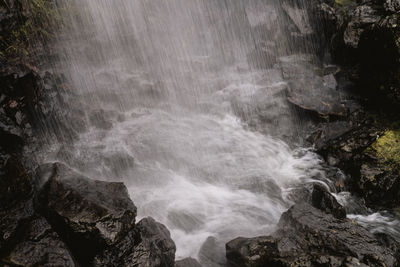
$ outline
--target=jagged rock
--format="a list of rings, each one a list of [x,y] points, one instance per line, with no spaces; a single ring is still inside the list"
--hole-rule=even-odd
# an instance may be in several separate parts
[[[46,164],[39,167],[36,176],[36,183],[41,189],[39,195],[39,200],[42,212],[56,230],[66,241],[73,251],[82,262],[83,258],[88,260],[107,246],[115,244],[122,240],[129,231],[134,228],[136,212],[136,207],[130,199],[126,187],[121,183],[112,183],[92,180],[81,175],[62,164],[58,163]]]
[[[361,36],[367,27],[377,22],[380,18],[376,10],[375,10],[370,6],[366,5],[362,5],[357,7],[351,14],[351,19],[344,33],[344,40],[345,44],[350,46],[357,49]]]
[[[195,259],[191,258],[186,258],[175,262],[175,267],[202,267],[199,262]]]
[[[384,6],[387,11],[392,12],[399,12],[400,10],[400,1],[398,0],[386,0]]]
[[[35,218],[26,225],[24,229],[20,229],[21,232],[24,232],[22,240],[10,250],[7,257],[3,258],[3,264],[9,264],[13,266],[76,266],[76,265],[66,245],[53,230],[44,218]]]
[[[362,152],[360,156],[360,175],[357,182],[358,188],[361,192],[368,205],[391,207],[396,206],[400,203],[400,160],[399,156],[400,150],[400,132],[397,130],[388,130],[378,137],[376,141]]]
[[[149,217],[141,220],[137,225],[136,229],[128,233],[124,239],[114,246],[108,248],[100,255],[95,258],[94,263],[95,266],[121,266],[144,267],[169,267],[174,266],[175,256],[175,245],[171,238],[168,229],[163,225],[157,222],[153,219]]]
[[[346,218],[346,212],[343,206],[340,205],[337,201],[334,196],[329,193],[326,188],[321,185],[317,184],[315,184],[313,189],[312,196],[312,205],[317,208],[327,213],[332,214],[335,218],[342,219]]]
[[[304,203],[295,205],[282,215],[277,230],[272,236],[251,238],[238,238],[226,244],[228,263],[232,266],[334,266],[397,266],[398,262],[395,257],[395,252],[384,246],[370,233],[362,227],[348,220],[340,220],[313,207],[308,204]]]

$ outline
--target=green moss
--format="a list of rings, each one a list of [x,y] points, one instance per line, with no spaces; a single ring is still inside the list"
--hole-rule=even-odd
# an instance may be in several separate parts
[[[396,169],[400,167],[400,130],[388,130],[380,137],[368,148],[366,152],[374,155],[377,159],[379,164],[387,168],[390,168],[390,170]]]
[[[33,47],[39,46],[53,37],[56,29],[64,26],[62,15],[64,11],[63,8],[58,8],[54,0],[20,0],[22,7],[22,13],[18,15],[23,18],[19,24],[6,36],[1,39],[0,48],[0,58],[7,59],[16,57],[20,58],[26,56]],[[2,0],[6,2],[8,0]]]

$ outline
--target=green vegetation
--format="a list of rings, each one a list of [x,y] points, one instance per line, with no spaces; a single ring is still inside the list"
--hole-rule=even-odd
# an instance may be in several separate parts
[[[64,25],[61,15],[64,9],[59,9],[53,0],[19,0],[23,9],[19,11],[18,18],[21,21],[9,33],[5,34],[1,40],[0,47],[0,57],[4,59],[17,58],[23,58],[28,54],[30,50],[41,45],[53,37],[56,28],[63,27]],[[2,0],[6,6],[8,6],[8,0]]]
[[[400,165],[400,130],[387,130],[384,135],[380,137],[368,148],[366,152],[373,155],[377,158],[378,162],[383,167],[389,170],[397,169]]]

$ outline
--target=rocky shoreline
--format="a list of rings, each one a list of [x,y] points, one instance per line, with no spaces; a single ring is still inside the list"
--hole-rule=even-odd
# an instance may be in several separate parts
[[[0,204],[0,264],[7,266],[201,266],[195,259],[186,259],[175,262],[175,246],[166,227],[149,217],[136,222],[136,208],[123,184],[92,180],[60,163],[51,163],[40,166],[27,154],[42,142],[35,137],[57,122],[59,131],[48,138],[74,138],[64,134],[62,129],[80,130],[79,120],[75,120],[76,125],[64,122],[61,118],[79,116],[79,112],[65,116],[56,105],[63,105],[63,91],[68,89],[61,75],[40,71],[29,61],[1,61],[0,78]],[[336,193],[348,190],[361,199],[364,206],[369,209],[398,211],[400,203],[400,123],[398,116],[400,97],[400,2],[395,0],[355,2],[351,1],[314,1],[304,6],[300,3],[285,3],[289,18],[295,9],[306,9],[317,22],[313,32],[302,33],[301,26],[293,37],[297,43],[321,38],[321,58],[329,54],[336,65],[319,66],[321,75],[314,75],[315,66],[306,58],[296,66],[289,62],[282,62],[282,70],[289,84],[288,101],[313,123],[307,131],[307,140],[325,160],[328,165],[342,169],[350,178],[336,183]],[[296,204],[282,215],[276,232],[269,236],[234,239],[226,244],[227,266],[400,266],[400,243],[388,234],[372,234],[354,221],[346,218],[346,210],[326,188],[314,184],[310,201]],[[0,31],[4,37],[24,15],[18,1],[8,1],[9,5],[0,4]],[[307,74],[302,83],[290,82],[296,77],[298,68],[302,69],[301,75]],[[309,84],[316,88],[325,88],[318,94],[310,95]],[[323,33],[324,38],[312,36]]]

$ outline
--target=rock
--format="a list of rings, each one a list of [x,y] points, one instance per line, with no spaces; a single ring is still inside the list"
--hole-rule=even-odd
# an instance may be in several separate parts
[[[141,220],[137,225],[141,237],[141,241],[135,249],[135,254],[134,258],[137,258],[137,261],[142,264],[137,266],[164,266],[166,267],[174,265],[176,248],[174,243],[171,238],[168,229],[163,225],[157,222],[152,218],[149,217]]]
[[[211,236],[207,238],[207,239],[203,244],[200,249],[198,257],[201,264],[201,265],[209,267],[218,267],[225,266],[226,264],[226,259],[225,255],[224,244],[220,242],[214,237]]]
[[[36,181],[37,185],[40,189],[39,196],[39,200],[42,212],[51,224],[68,244],[80,261],[85,262],[90,262],[91,258],[98,253],[100,253],[105,246],[115,245],[125,237],[127,233],[133,229],[135,225],[136,207],[130,199],[126,187],[121,183],[112,183],[92,180],[81,175],[62,164],[58,163],[46,164],[39,167],[36,174]]]
[[[7,249],[21,230],[24,229],[26,222],[34,213],[33,200],[32,201],[33,194],[32,183],[30,175],[27,172],[22,165],[20,156],[2,154],[0,150],[0,233],[0,255],[2,250]]]
[[[329,142],[345,134],[354,128],[353,123],[346,121],[335,121],[333,122],[325,123],[321,123],[317,125],[313,130],[312,128],[312,133],[307,137],[307,141],[311,143],[318,150],[322,148]]]
[[[198,261],[194,259],[189,257],[175,262],[175,267],[202,267]]]
[[[392,12],[399,12],[400,10],[400,1],[398,0],[386,0],[384,6],[387,11]]]
[[[276,232],[271,236],[251,238],[238,238],[226,244],[227,256],[230,266],[339,266],[397,266],[398,262],[395,257],[395,252],[381,244],[372,234],[362,227],[348,220],[337,219],[305,203],[295,205],[282,215]]]
[[[329,193],[326,188],[321,185],[317,184],[314,184],[314,186],[312,194],[312,205],[317,208],[329,214],[332,214],[335,218],[342,219],[346,218],[346,212],[343,206],[340,205],[337,201],[334,196]]]
[[[350,22],[348,24],[346,29],[344,33],[344,40],[345,44],[350,46],[354,48],[358,47],[361,36],[364,32],[367,27],[377,22],[380,18],[376,11],[371,6],[365,5],[361,5],[356,8],[352,13]]]
[[[14,247],[12,248],[7,257],[3,258],[3,264],[9,264],[13,266],[76,266],[72,256],[66,245],[53,230],[44,218],[39,217],[32,220],[21,232],[24,232],[22,240]]]
[[[355,125],[346,131],[344,133],[319,144],[317,152],[323,156],[326,160],[331,159],[333,166],[338,167],[356,177],[360,166],[361,166],[360,153],[374,143],[377,137],[383,133],[382,129],[370,122],[368,118],[362,121],[356,123],[359,125]]]
[[[362,152],[360,162],[361,164],[359,180],[357,182],[358,187],[367,203],[368,205],[378,206],[393,207],[400,204],[400,131],[396,130],[387,130],[372,144]]]
[[[286,13],[287,15],[296,26],[298,30],[301,34],[309,34],[313,33],[313,28],[310,23],[308,16],[307,11],[301,8],[295,6],[286,2],[282,2],[282,8]]]
[[[9,125],[4,124],[5,119],[2,119],[2,121],[0,121],[0,147],[4,149],[9,152],[14,152],[20,150],[24,144],[25,143],[21,129],[11,124]],[[1,118],[1,113],[0,116]]]
[[[144,267],[169,267],[174,266],[176,248],[174,243],[170,237],[170,233],[165,226],[157,222],[151,218],[144,218],[137,225],[137,229],[128,233],[123,240],[114,246],[108,248],[100,255],[95,258],[94,262],[94,266],[121,266]]]
[[[335,76],[331,73],[325,75],[326,70],[318,67],[319,60],[310,55],[305,54],[303,55],[295,55],[280,58],[280,64],[284,78],[288,81],[288,85],[287,100],[293,105],[309,114],[312,114],[319,118],[342,118],[347,116],[350,108],[347,104],[349,97],[348,93],[337,89],[337,82]]]

